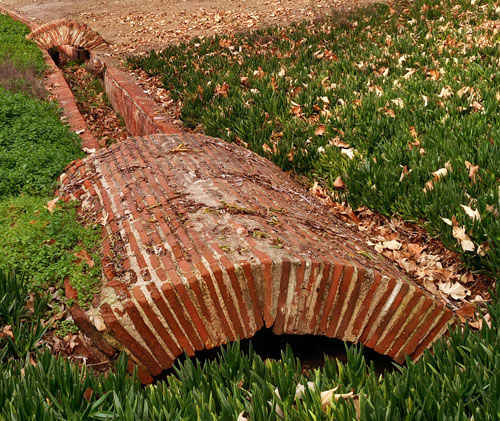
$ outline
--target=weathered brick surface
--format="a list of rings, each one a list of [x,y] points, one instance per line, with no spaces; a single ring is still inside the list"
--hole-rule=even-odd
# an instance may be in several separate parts
[[[177,134],[130,139],[71,164],[63,178],[60,193],[65,199],[78,197],[85,212],[92,213],[103,226],[103,274],[101,290],[91,309],[85,313],[75,304],[71,310],[74,318],[103,353],[110,356],[116,348],[127,350],[140,365],[139,376],[145,384],[170,365],[179,354],[217,346],[229,340],[251,337],[263,326],[272,327],[276,333],[318,334],[361,343],[402,363],[406,355],[416,358],[445,331],[448,323],[453,322],[452,312],[408,281],[405,276],[378,255],[372,261],[363,257],[363,241],[271,163],[242,148],[208,137]],[[91,63],[105,70],[105,88],[115,109],[121,114],[133,135],[144,135],[161,132],[168,134],[178,131],[160,114],[158,109],[127,74],[115,68],[111,63],[92,52]],[[92,50],[105,41],[82,24],[57,20],[34,30],[31,36],[42,48],[69,45]],[[83,130],[83,147],[98,149],[97,143],[88,132],[62,74],[46,53],[47,64],[53,69],[48,79],[74,131]],[[68,295],[75,293],[67,283]]]
[[[45,24],[38,27],[28,34],[27,38],[32,40],[43,50],[47,50],[53,47],[57,47],[63,45],[68,45],[85,49],[89,51],[99,48],[106,45],[106,41],[95,31],[89,28],[86,24],[65,19],[58,19]]]
[[[179,354],[218,346],[229,340],[252,337],[263,326],[271,326],[276,333],[319,334],[364,344],[402,363],[407,353],[416,359],[430,343],[441,335],[453,318],[451,311],[413,284],[393,266],[370,250],[371,260],[364,257],[365,248],[361,239],[285,174],[268,161],[243,148],[215,139],[197,135],[175,134],[133,138],[100,151],[73,165],[62,180],[61,195],[79,197],[83,207],[103,224],[105,273],[99,299],[87,313],[90,320],[106,326],[105,338],[112,337],[154,376],[170,366]]]

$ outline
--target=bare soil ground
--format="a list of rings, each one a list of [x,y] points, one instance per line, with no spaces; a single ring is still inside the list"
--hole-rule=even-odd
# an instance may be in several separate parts
[[[54,19],[67,18],[84,22],[97,31],[110,43],[110,53],[117,57],[153,49],[159,49],[166,44],[182,42],[193,38],[249,30],[274,24],[284,24],[305,19],[315,19],[341,10],[346,11],[375,0],[120,0],[0,0],[0,3],[39,23],[45,23]]]

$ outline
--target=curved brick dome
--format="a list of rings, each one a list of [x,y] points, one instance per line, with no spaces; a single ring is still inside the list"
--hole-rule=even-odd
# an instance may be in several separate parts
[[[188,134],[176,134],[131,138],[73,163],[62,178],[61,195],[81,200],[81,211],[103,225],[104,272],[100,294],[86,315],[113,347],[127,350],[134,359],[155,376],[171,366],[179,354],[217,346],[237,338],[249,338],[265,325],[277,333],[324,335],[363,344],[400,362],[408,355],[415,359],[446,330],[446,325],[453,320],[452,312],[407,279],[403,273],[364,245],[364,241],[272,163],[241,147],[208,137]]]
[[[95,31],[89,28],[86,24],[63,19],[59,19],[40,26],[27,35],[27,38],[32,40],[42,49],[48,49],[59,46],[66,45],[82,48],[89,51],[106,45],[106,41]]]

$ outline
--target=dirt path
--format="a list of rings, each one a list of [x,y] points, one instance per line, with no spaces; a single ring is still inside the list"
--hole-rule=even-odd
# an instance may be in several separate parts
[[[305,19],[313,19],[333,13],[337,10],[347,10],[365,4],[368,0],[142,0],[0,0],[0,3],[40,23],[60,18],[69,18],[87,23],[110,43],[110,51],[115,57],[160,48],[168,43],[178,43],[195,37],[249,30],[273,24],[280,24]]]

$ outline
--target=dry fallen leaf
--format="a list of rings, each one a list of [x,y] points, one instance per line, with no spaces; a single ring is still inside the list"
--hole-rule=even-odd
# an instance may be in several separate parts
[[[264,152],[272,154],[272,150],[270,146],[265,143],[262,146]]]
[[[338,137],[331,139],[328,141],[330,145],[335,146],[341,148],[350,148],[350,145],[347,143],[343,141]]]
[[[247,420],[249,419],[244,416],[245,412],[246,411],[241,411],[238,416],[237,421],[249,421]]]
[[[296,385],[295,399],[297,399],[301,398],[305,391],[306,386],[300,383]],[[312,382],[307,382],[307,388],[314,391],[315,389],[315,384]]]
[[[14,336],[12,331],[12,327],[11,325],[7,325],[0,329],[0,339],[6,336],[12,338],[10,339],[14,339]]]
[[[321,136],[325,133],[326,129],[325,125],[320,124],[316,129],[315,131],[315,135],[317,136]]]
[[[82,262],[82,261],[86,262],[89,267],[92,268],[93,268],[95,263],[94,262],[91,257],[86,250],[82,250],[74,254],[78,258],[76,262],[78,264]]]
[[[387,241],[383,242],[384,249],[385,248],[391,250],[400,250],[402,246],[402,244],[396,240],[390,240],[392,241]]]
[[[53,213],[53,211],[57,202],[59,201],[59,197],[56,197],[56,198],[52,200],[47,203],[47,204],[48,205],[43,207],[48,210],[51,213]]]
[[[217,84],[214,93],[215,96],[220,96],[227,97],[228,95],[229,89],[229,85],[225,82],[224,81],[222,85]]]
[[[476,174],[479,169],[479,166],[477,165],[475,166],[468,161],[465,161],[465,166],[466,164],[467,169],[469,169],[469,177],[475,185],[476,183],[476,177],[479,178],[480,181],[482,179]]]
[[[439,180],[440,178],[445,176],[448,174],[448,170],[445,168],[441,168],[431,173],[434,177],[434,182],[440,181]]]
[[[338,176],[335,180],[333,184],[333,186],[337,189],[344,189],[345,187],[345,185],[340,176]]]
[[[478,210],[472,210],[469,206],[461,205],[465,212],[471,219],[480,221],[481,219],[481,217]]]
[[[404,104],[401,98],[395,98],[397,99],[392,99],[391,102],[401,108],[404,108]]]
[[[462,300],[466,298],[466,297],[470,295],[470,291],[458,282],[454,283],[450,281],[446,282],[440,282],[438,285],[440,291],[456,300]]]
[[[465,230],[465,227],[459,227],[458,224],[453,226],[452,232],[452,236],[456,239],[460,241],[462,249],[465,251],[475,251],[475,247],[473,242],[471,241],[469,236],[468,235]]]
[[[439,70],[429,70],[428,75],[432,80],[438,80],[440,78],[440,74]]]
[[[476,307],[474,304],[470,303],[464,303],[459,309],[455,311],[455,313],[460,319],[462,323],[465,323],[467,319],[474,318],[476,311]]]
[[[359,419],[360,415],[359,395],[353,393],[352,391],[347,393],[341,394],[336,394],[335,391],[339,388],[338,386],[334,388],[320,393],[321,398],[322,408],[325,413],[327,408],[333,401],[337,401],[339,399],[351,399],[355,407],[357,419]]]

